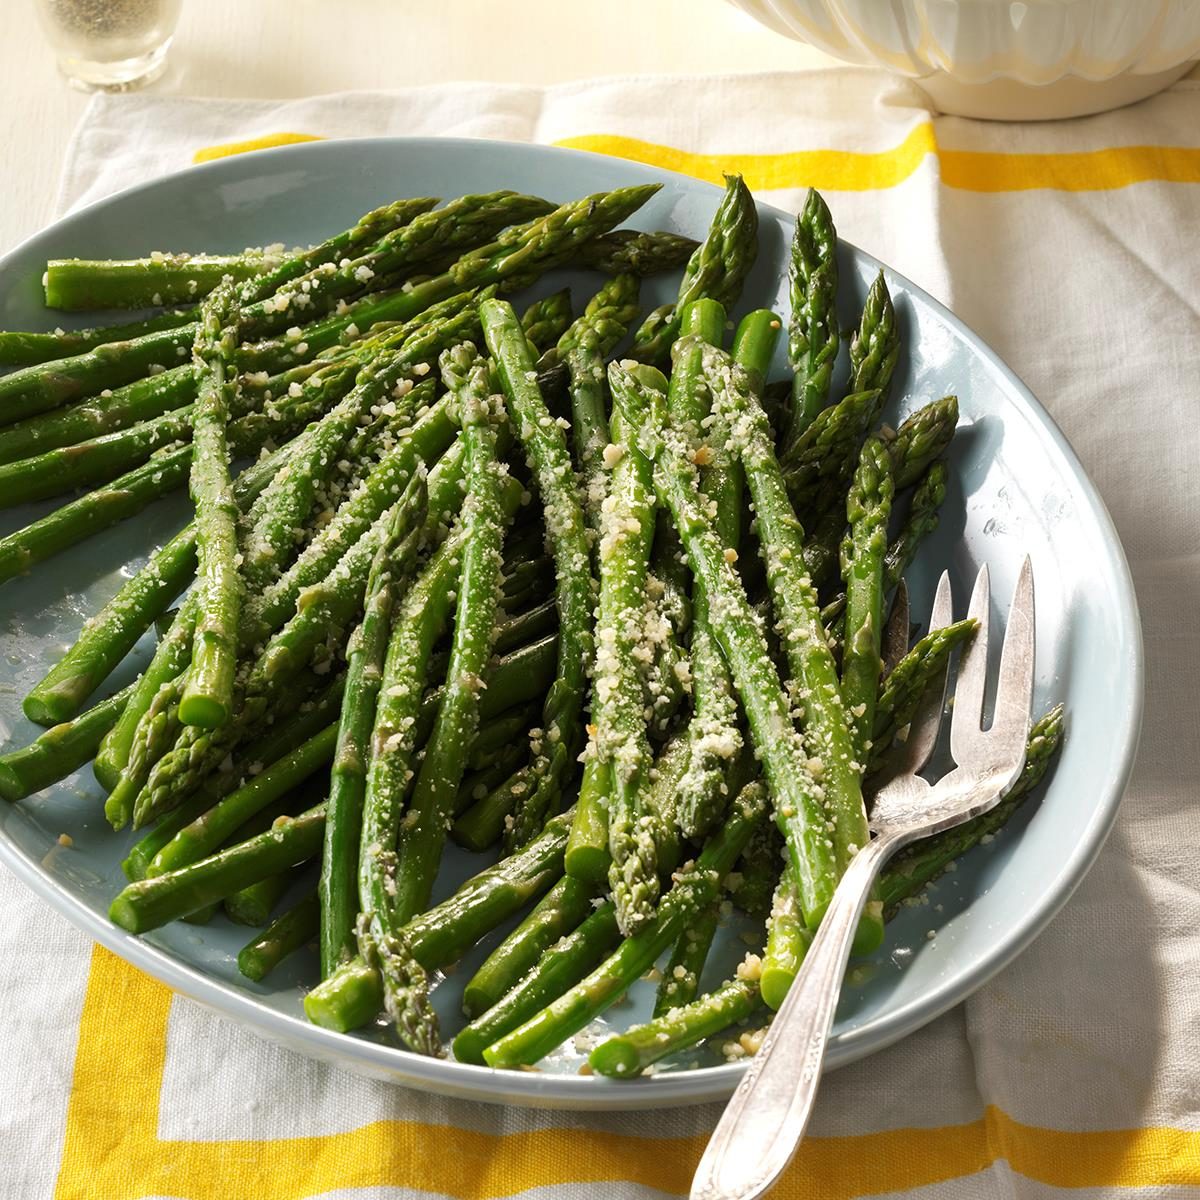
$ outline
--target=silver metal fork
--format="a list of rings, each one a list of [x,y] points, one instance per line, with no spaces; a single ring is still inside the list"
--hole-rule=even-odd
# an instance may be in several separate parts
[[[986,566],[977,575],[969,611],[980,626],[960,662],[951,718],[950,746],[955,768],[932,785],[920,776],[934,750],[944,709],[944,694],[931,697],[916,716],[897,759],[899,772],[876,793],[870,821],[873,839],[851,860],[787,997],[714,1132],[692,1182],[691,1200],[751,1200],[767,1192],[791,1159],[802,1138],[813,1107],[826,1048],[853,938],[874,880],[887,859],[906,844],[960,824],[993,808],[1017,780],[1023,767],[1030,722],[1034,660],[1034,606],[1032,568],[1026,558],[1017,583],[1003,643],[992,722],[983,729],[988,653],[989,576]],[[948,577],[942,577],[930,627],[948,624],[952,606]]]

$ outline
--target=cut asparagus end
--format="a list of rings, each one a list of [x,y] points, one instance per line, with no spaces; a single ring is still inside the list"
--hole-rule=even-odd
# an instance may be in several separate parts
[[[588,1061],[593,1070],[602,1075],[613,1077],[626,1078],[640,1073],[641,1067],[640,1056],[635,1046],[627,1039],[621,1036],[616,1036],[608,1039],[592,1051]]]
[[[379,1012],[383,1002],[382,984],[378,972],[358,959],[345,964],[333,975],[313,989],[304,999],[305,1014],[313,1024],[339,1032],[345,1033],[369,1023]]]

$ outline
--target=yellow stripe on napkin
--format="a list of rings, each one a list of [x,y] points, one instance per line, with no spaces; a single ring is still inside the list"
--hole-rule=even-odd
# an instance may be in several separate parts
[[[374,1122],[350,1131],[298,1138],[187,1141],[159,1139],[159,1111],[172,992],[97,945],[85,994],[56,1200],[126,1200],[143,1195],[168,1195],[183,1200],[227,1200],[231,1196],[269,1195],[272,1200],[302,1200],[334,1190],[392,1185],[467,1200],[494,1200],[534,1188],[617,1181],[639,1184],[668,1194],[685,1195],[705,1138],[654,1139],[567,1128],[498,1135],[407,1121]],[[1059,1131],[1021,1124],[996,1108],[988,1108],[981,1120],[955,1125],[806,1140],[776,1193],[780,1200],[848,1200],[883,1192],[901,1192],[975,1174],[1000,1160],[1031,1180],[1062,1188],[1200,1185],[1200,1133],[1168,1128],[1086,1132]]]
[[[321,136],[304,133],[278,132],[246,140],[216,145],[200,149],[193,155],[193,163],[198,164],[244,153],[283,146],[324,140]]]
[[[604,154],[670,170],[719,184],[725,172],[741,173],[752,190],[813,187],[830,191],[863,191],[894,187],[910,178],[931,155],[937,161],[943,185],[982,194],[1040,189],[1075,192],[1119,189],[1140,182],[1200,183],[1200,148],[1133,145],[1070,153],[1005,153],[956,150],[940,147],[932,122],[919,123],[898,146],[874,153],[816,149],[770,154],[703,154],[620,135],[594,134],[557,139],[552,145]],[[198,150],[192,158],[196,164],[272,147],[324,140],[320,135],[280,131],[247,140],[215,145]]]
[[[917,125],[897,147],[871,153],[830,150],[805,150],[773,154],[702,154],[617,135],[588,135],[558,140],[555,145],[621,157],[719,183],[724,171],[741,173],[752,190],[812,187],[832,191],[861,191],[893,187],[909,178],[930,155],[937,159],[943,184],[958,189],[984,193],[1042,189],[1069,191],[1109,190],[1147,181],[1200,183],[1200,148],[1132,145],[1078,153],[1018,154],[953,150],[939,146],[933,124],[926,122]]]

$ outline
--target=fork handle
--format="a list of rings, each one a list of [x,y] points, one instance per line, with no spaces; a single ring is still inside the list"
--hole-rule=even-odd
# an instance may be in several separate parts
[[[691,1200],[753,1200],[768,1190],[792,1158],[808,1124],[820,1079],[822,1064],[853,939],[875,877],[886,859],[898,848],[899,839],[887,836],[875,839],[857,853],[844,874],[786,998],[711,1137],[692,1183]]]

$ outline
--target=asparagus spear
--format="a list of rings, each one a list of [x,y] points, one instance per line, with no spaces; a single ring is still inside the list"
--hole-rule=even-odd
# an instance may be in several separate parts
[[[65,357],[81,354],[113,341],[125,341],[144,335],[193,323],[198,315],[198,308],[168,310],[148,318],[122,324],[70,330],[57,329],[52,332],[0,331],[0,366],[32,366]]]
[[[569,371],[574,453],[581,474],[586,516],[594,529],[599,528],[599,510],[605,491],[602,457],[609,438],[604,371],[604,360],[624,336],[637,313],[638,281],[636,276],[626,273],[611,279],[594,295],[579,318],[568,328],[557,343],[555,354],[566,363]]]
[[[181,388],[177,385],[186,377],[190,384],[194,376],[195,368],[189,363],[140,380],[104,395],[97,396],[68,407],[35,416],[8,426],[0,437],[0,463],[17,462],[56,448],[72,446],[155,418],[184,406],[194,396],[194,388]]]
[[[854,755],[862,764],[869,750],[882,665],[881,652],[885,556],[893,490],[890,459],[883,441],[872,437],[865,441],[847,499],[847,519],[851,528],[842,548],[842,573],[846,588],[845,637],[842,658],[842,698],[849,721]]]
[[[240,282],[275,269],[286,259],[281,248],[248,250],[240,254],[215,255],[203,254],[159,254],[141,259],[111,260],[53,259],[48,262],[44,278],[45,301],[48,307],[71,311],[119,308],[137,308],[194,302],[208,295],[226,278]]]
[[[954,648],[972,637],[977,627],[975,620],[966,619],[930,632],[916,643],[889,674],[880,692],[875,714],[871,752],[866,766],[869,774],[878,770],[883,763],[884,756],[900,731],[911,722],[928,687],[942,678],[950,654]]]
[[[201,591],[200,614],[195,626],[191,670],[179,704],[180,720],[210,729],[227,721],[232,708],[242,590],[238,566],[237,522],[238,510],[230,478],[226,427],[237,382],[228,365],[236,345],[237,334],[230,321],[236,298],[233,286],[222,284],[204,301],[194,354],[203,375],[194,415],[194,439],[190,489],[196,509],[198,584]]]
[[[540,492],[557,573],[556,592],[560,620],[558,677],[547,696],[533,767],[535,785],[506,831],[509,847],[524,845],[533,836],[556,805],[580,747],[583,694],[593,656],[591,570],[584,518],[571,473],[570,456],[562,429],[551,418],[534,378],[534,360],[510,304],[491,299],[480,305],[484,334],[493,355],[508,404]]]
[[[760,984],[763,1001],[774,1010],[778,1010],[792,984],[812,940],[812,932],[807,926],[800,906],[798,883],[793,865],[789,860],[784,866],[775,892],[767,925],[767,941],[762,961]]]
[[[434,642],[445,624],[471,530],[462,524],[442,547],[409,593],[399,613],[389,646],[373,732],[360,846],[359,888],[361,912],[358,934],[359,955],[383,976],[385,1005],[406,1043],[418,1053],[437,1054],[439,1043],[436,1019],[424,999],[427,987],[422,967],[413,955],[401,929],[426,900],[432,879],[427,867],[430,832],[402,829],[401,810],[411,773],[415,746],[412,735],[426,667]],[[505,520],[511,517],[519,501],[519,487],[503,490],[500,508]],[[407,857],[414,874],[422,877],[407,882],[404,875],[405,852],[415,834],[423,840]],[[426,819],[434,819],[432,805],[427,804]]]
[[[878,391],[876,414],[883,405],[899,354],[900,340],[893,304],[881,270],[870,287],[858,328],[850,345],[851,392]]]
[[[541,894],[561,876],[563,851],[572,814],[569,810],[547,822],[542,834],[522,849],[472,878],[447,899],[408,923],[400,932],[412,953],[427,972],[457,960],[470,946]],[[305,1014],[315,1023],[344,1033],[376,1017],[384,995],[378,971],[359,960],[352,960],[308,993],[305,999]]]
[[[860,781],[861,769],[821,618],[819,603],[803,562],[803,532],[789,503],[784,477],[774,453],[768,422],[745,373],[718,350],[705,348],[705,366],[719,417],[739,451],[756,512],[771,595],[782,635],[784,652],[802,716],[809,771],[819,775],[822,805],[827,813],[838,873],[844,871],[850,857],[869,837]],[[796,866],[803,912],[811,924],[813,915],[802,845],[789,835],[789,848]],[[860,946],[865,947],[883,937],[878,914],[868,910],[861,923]],[[811,793],[805,800],[812,807],[815,801]]]
[[[620,393],[645,453],[655,460],[654,482],[660,501],[669,507],[686,548],[691,568],[709,596],[711,626],[729,665],[773,797],[776,816],[799,868],[807,919],[815,926],[827,906],[835,884],[837,863],[825,829],[830,816],[817,800],[804,746],[792,722],[791,711],[757,615],[723,549],[706,509],[699,503],[694,452],[679,432],[666,426],[653,390],[633,387]],[[631,402],[637,396],[637,412]]]
[[[594,888],[569,876],[564,876],[545,895],[516,929],[494,950],[468,983],[463,993],[463,1011],[470,1019],[478,1018],[497,1004],[532,971],[536,969],[544,954],[562,938],[576,929],[593,911]]]
[[[632,357],[651,365],[662,366],[669,362],[672,343],[678,338],[684,308],[696,300],[709,298],[729,308],[739,299],[743,284],[756,258],[758,218],[753,198],[740,175],[726,175],[726,193],[715,214],[705,241],[696,249],[685,268],[674,310],[665,320],[657,318],[644,324],[635,335]]]
[[[112,902],[108,913],[115,924],[133,933],[143,933],[196,911],[241,889],[309,859],[319,853],[325,819],[323,803],[294,818],[282,818],[268,831],[201,861],[172,872],[129,884]]]
[[[611,471],[608,493],[603,506],[598,553],[600,588],[596,636],[597,649],[593,711],[596,734],[590,751],[607,770],[611,784],[609,800],[609,885],[623,933],[634,933],[652,920],[658,893],[657,822],[643,804],[651,757],[643,710],[643,682],[635,656],[643,635],[644,586],[654,526],[653,487],[648,466],[636,448],[619,411],[613,411],[612,435],[623,452]]]
[[[933,462],[945,452],[953,436],[959,417],[958,401],[955,396],[949,395],[915,411],[902,423],[889,444],[892,460],[895,486],[898,491],[917,483]]]
[[[331,773],[323,860],[319,888],[320,912],[321,978],[327,978],[340,962],[354,953],[357,910],[357,863],[369,751],[369,744],[393,610],[406,580],[406,569],[396,558],[408,531],[404,508],[396,507],[386,539],[381,542],[371,565],[364,604],[364,616],[348,646],[346,696],[341,713]]]
[[[674,1009],[691,1003],[698,991],[700,977],[717,929],[719,910],[715,901],[699,911],[677,940],[658,987],[653,1015],[657,1018]]]
[[[917,487],[904,523],[896,538],[889,546],[886,552],[884,586],[889,589],[898,585],[914,559],[922,542],[936,530],[939,522],[939,509],[945,498],[948,475],[945,463],[939,460],[930,465]]]
[[[16,802],[42,790],[80,768],[93,758],[103,737],[116,721],[129,698],[133,684],[97,704],[79,717],[53,726],[27,746],[0,756],[0,797],[10,802]]]
[[[530,304],[522,315],[521,324],[527,340],[539,354],[553,346],[572,324],[573,318],[569,288],[564,288]]]
[[[507,419],[502,402],[489,397],[489,364],[467,343],[441,356],[442,374],[461,411],[468,462],[467,497],[460,517],[461,532],[456,535],[463,545],[451,654],[437,716],[399,835],[399,858],[392,898],[396,919],[403,922],[427,906],[465,765],[461,748],[472,740],[478,726],[480,686],[491,651],[500,586],[501,547],[511,506],[506,513],[502,498],[508,471],[496,458],[496,425]]]
[[[688,836],[702,836],[718,821],[722,804],[721,789],[725,768],[742,750],[742,738],[729,670],[713,637],[704,587],[696,583],[693,601],[692,663],[694,711],[689,727],[690,763],[681,781],[678,804],[679,826]],[[674,368],[668,393],[668,407],[673,423],[698,443],[696,455],[705,461],[700,473],[701,493],[716,502],[715,522],[729,560],[735,563],[740,533],[743,482],[741,468],[726,451],[701,442],[706,421],[710,422],[711,396],[703,369],[703,345],[720,345],[725,323],[724,309],[712,300],[701,300],[684,311],[682,325],[684,335],[672,349]]]
[[[765,385],[766,374],[769,369],[781,331],[782,323],[777,315],[769,309],[757,309],[743,317],[736,330],[731,349],[731,357],[748,373],[753,391],[761,399]]]
[[[611,902],[604,902],[571,931],[543,953],[534,968],[485,1011],[478,1014],[454,1039],[453,1048],[457,1061],[485,1065],[484,1051],[491,1045],[532,1018],[578,983],[603,960],[620,938],[615,909]]]
[[[788,356],[794,373],[790,406],[781,455],[786,464],[792,459],[805,432],[828,403],[831,377],[840,343],[836,306],[838,277],[836,229],[824,199],[811,188],[796,220],[789,270],[791,305],[788,338]]]
[[[683,268],[699,245],[693,239],[666,231],[644,232],[618,229],[597,238],[582,249],[578,259],[578,265],[613,275],[630,273],[640,278]]]
[[[317,894],[313,891],[251,939],[238,953],[237,962],[240,973],[254,982],[260,982],[285,958],[313,940],[317,935],[320,907]]]
[[[138,306],[154,302],[155,293],[161,302],[176,286],[182,293],[179,298],[201,299],[200,280],[192,290],[186,264],[176,261],[193,256],[164,256],[118,267],[115,273],[107,270],[111,263],[81,264],[72,259],[47,272],[47,303],[54,307],[120,307],[131,300]],[[337,261],[375,242],[393,229],[402,226],[437,203],[429,198],[401,199],[366,213],[352,226],[308,250],[268,256],[275,261],[265,262],[262,255],[249,255],[241,274],[247,285],[243,289],[244,303],[273,293],[284,284],[321,265]],[[132,297],[128,287],[139,276],[157,276],[156,283]],[[57,304],[50,297],[55,290],[76,303]],[[123,296],[111,290],[115,276],[117,285],[125,284]],[[211,290],[224,276],[210,273]],[[229,274],[237,276],[237,268]]]
[[[589,1066],[599,1074],[615,1078],[627,1078],[642,1073],[649,1066],[675,1052],[689,1047],[751,1016],[760,1003],[759,989],[753,981],[738,974],[713,992],[682,1006],[655,1015],[654,1019],[607,1039],[594,1049],[589,1057]]]
[[[764,788],[757,782],[747,785],[733,805],[728,822],[709,839],[692,869],[678,875],[674,886],[663,899],[653,924],[625,939],[609,959],[533,1017],[482,1051],[486,1062],[493,1067],[515,1067],[536,1062],[618,1000],[678,936],[697,911],[714,899],[721,877],[732,867],[765,807]]]
[[[826,498],[844,494],[857,459],[860,444],[874,418],[881,396],[874,390],[853,393],[834,405],[821,410],[808,427],[792,446],[785,470],[788,491],[797,513],[803,517],[826,511],[821,502]],[[842,514],[837,513],[840,527]]]
[[[280,712],[270,730],[249,744],[231,771],[212,773],[197,793],[154,825],[132,848],[122,864],[123,871],[132,882],[145,877],[154,858],[180,832],[251,778],[250,767],[269,767],[297,750],[338,718],[343,694],[343,681],[340,677],[311,700],[303,701],[293,713]]]

